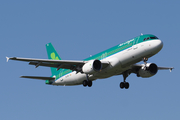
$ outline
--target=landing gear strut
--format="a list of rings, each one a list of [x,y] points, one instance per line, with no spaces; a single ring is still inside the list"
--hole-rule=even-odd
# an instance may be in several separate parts
[[[142,59],[145,65],[144,70],[146,70],[146,65],[148,60],[149,59],[145,57]]]
[[[83,82],[83,86],[86,87],[86,86],[91,87],[92,85],[92,81],[88,79],[88,75],[86,75],[87,80],[84,80]]]

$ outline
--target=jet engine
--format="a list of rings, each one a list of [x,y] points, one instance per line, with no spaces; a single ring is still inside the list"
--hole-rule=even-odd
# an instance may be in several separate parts
[[[147,63],[146,65],[144,64],[138,72],[137,74],[139,77],[146,78],[151,77],[155,75],[157,73],[158,69],[157,65],[154,63]]]
[[[92,60],[83,65],[82,70],[83,73],[90,74],[97,72],[101,70],[102,66],[101,62],[98,60]]]

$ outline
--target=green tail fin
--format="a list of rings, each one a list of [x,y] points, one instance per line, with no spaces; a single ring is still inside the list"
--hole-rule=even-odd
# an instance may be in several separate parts
[[[60,56],[58,54],[51,43],[47,43],[49,44],[46,44],[46,48],[48,57],[48,59],[57,60],[61,60]],[[53,77],[54,74],[55,76],[57,72],[56,68],[51,67],[51,71]]]

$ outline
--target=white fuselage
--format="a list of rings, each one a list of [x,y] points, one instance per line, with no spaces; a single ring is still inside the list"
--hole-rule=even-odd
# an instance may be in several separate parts
[[[115,54],[105,58],[100,61],[107,61],[111,64],[108,67],[102,70],[91,75],[89,75],[88,79],[94,81],[92,80],[107,78],[112,76],[121,74],[128,69],[134,64],[141,61],[142,59],[142,58],[146,57],[148,58],[154,55],[160,51],[162,49],[163,45],[162,41],[158,39],[154,40],[147,41],[134,45],[131,47]],[[82,84],[83,81],[87,79],[85,74],[78,72],[80,73],[76,73],[75,71],[61,77],[55,81],[52,85],[75,85]]]

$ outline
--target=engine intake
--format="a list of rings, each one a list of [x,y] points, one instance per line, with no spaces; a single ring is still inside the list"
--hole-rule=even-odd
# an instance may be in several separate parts
[[[156,64],[154,63],[147,63],[145,67],[145,65],[138,71],[138,75],[141,77],[146,78],[154,76],[158,71],[158,68]]]
[[[147,67],[147,70],[152,74],[156,74],[158,70],[158,68],[156,64],[152,63],[148,66],[150,67]]]
[[[98,60],[92,60],[90,61],[85,64],[84,65],[82,68],[82,72],[87,74],[91,74],[97,72],[101,70],[102,66],[101,62]]]

